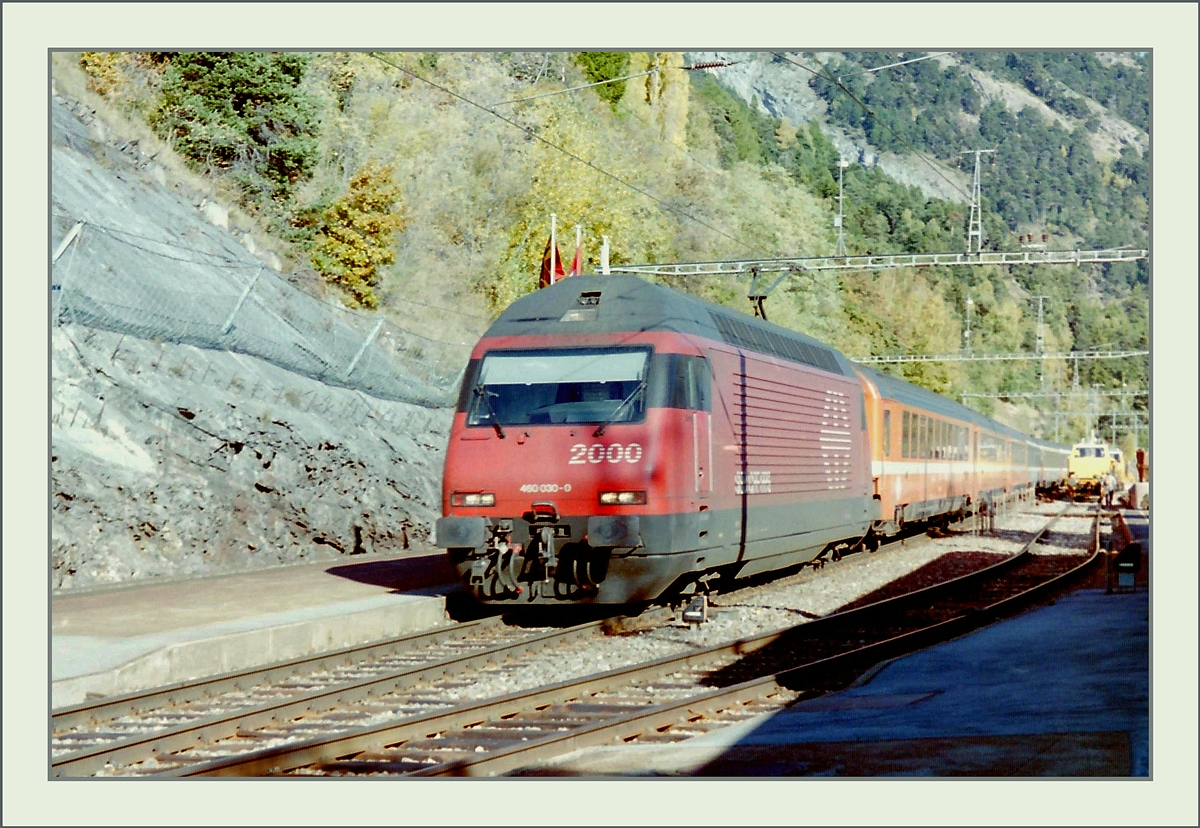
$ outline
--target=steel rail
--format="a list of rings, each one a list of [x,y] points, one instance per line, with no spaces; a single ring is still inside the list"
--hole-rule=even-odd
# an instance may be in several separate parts
[[[581,749],[631,741],[642,734],[679,722],[681,718],[709,715],[765,698],[807,683],[821,683],[824,676],[854,667],[866,667],[961,635],[989,624],[1012,611],[1062,587],[1064,583],[1077,577],[1097,560],[1099,519],[1097,515],[1088,559],[1077,566],[1017,594],[1003,599],[982,609],[964,613],[943,621],[771,675],[746,681],[728,688],[722,688],[681,701],[663,705],[539,740],[494,751],[482,757],[457,760],[406,774],[412,776],[468,776],[497,775]],[[1060,512],[1014,558],[980,572],[990,571],[1027,555],[1030,547],[1058,520]],[[977,572],[928,588],[933,589],[953,584],[961,587],[964,580],[976,580]],[[907,600],[917,592],[900,597]],[[878,608],[878,604],[859,609]]]
[[[330,707],[339,702],[353,702],[377,694],[408,687],[539,649],[601,634],[606,621],[595,621],[553,631],[400,671],[334,686],[217,715],[125,740],[113,745],[104,745],[73,752],[51,761],[52,776],[81,775],[97,772],[109,764],[137,762],[148,758],[158,752],[176,750],[194,746],[199,742],[232,737],[244,729],[263,725],[311,712],[322,704]]]
[[[756,646],[764,646],[787,630],[776,631],[692,652],[616,669],[580,679],[575,679],[465,705],[450,711],[432,713],[388,725],[363,727],[339,736],[312,740],[294,745],[272,748],[255,754],[214,760],[161,774],[168,777],[207,776],[242,776],[278,773],[328,759],[354,755],[375,746],[435,735],[448,729],[482,723],[491,717],[501,717],[545,705],[565,702],[589,692],[599,692],[635,679],[648,678],[711,660],[715,651],[724,654],[740,654]]]
[[[361,727],[333,736],[321,737],[240,756],[201,761],[191,766],[165,772],[163,776],[174,777],[278,774],[313,764],[352,757],[377,746],[399,744],[409,740],[431,737],[447,730],[481,724],[492,718],[503,718],[548,705],[566,702],[589,693],[595,693],[713,661],[722,657],[752,653],[771,644],[796,628],[790,627],[683,654],[616,669],[599,674],[465,705],[450,711],[435,712],[393,723]],[[1071,507],[1066,507],[1031,538],[1020,552],[1008,559],[985,569],[896,598],[839,613],[800,626],[809,634],[817,634],[851,624],[854,619],[869,618],[871,613],[886,613],[906,602],[925,600],[995,575],[1018,558],[1027,557],[1031,546]],[[701,698],[717,698],[723,690],[698,695],[676,706]],[[426,773],[436,772],[432,766]]]
[[[497,616],[447,626],[414,634],[275,663],[252,669],[232,671],[215,676],[186,681],[61,708],[52,712],[50,725],[57,731],[88,724],[96,724],[130,714],[209,698],[222,693],[248,689],[267,681],[274,681],[383,655],[395,654],[414,648],[451,640],[466,633],[483,632],[502,623]]]
[[[501,626],[502,618],[492,617],[393,639],[193,681],[189,681],[64,708],[52,713],[52,726],[56,735],[71,727],[100,724],[124,715],[155,712],[170,705],[212,700],[223,693],[248,690],[263,683],[291,678],[333,666],[344,666],[372,657],[397,653]],[[310,705],[338,692],[355,693],[364,688],[414,676],[413,682],[433,676],[443,663],[454,663],[458,669],[472,669],[493,653],[481,650],[471,655],[485,659],[478,663],[465,656],[417,666],[403,673],[393,673],[354,682],[346,682],[315,691],[255,705],[240,704],[235,712],[210,716],[113,741],[76,750],[51,760],[51,773],[55,776],[73,776],[96,772],[112,763],[133,763],[154,754],[193,746],[200,741],[231,736],[246,727],[309,711]],[[595,622],[605,634],[661,624],[665,610],[659,608],[632,618],[620,616]],[[799,573],[765,585],[744,587],[720,593],[724,598],[790,584],[808,573]],[[496,654],[505,648],[493,648]]]

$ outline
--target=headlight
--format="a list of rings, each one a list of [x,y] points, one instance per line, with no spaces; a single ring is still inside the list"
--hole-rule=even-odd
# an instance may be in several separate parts
[[[599,502],[603,505],[644,505],[646,502],[646,492],[643,490],[625,491],[601,492],[599,496]]]
[[[464,493],[456,492],[451,495],[451,506],[480,507],[489,507],[495,505],[495,497],[494,493]]]

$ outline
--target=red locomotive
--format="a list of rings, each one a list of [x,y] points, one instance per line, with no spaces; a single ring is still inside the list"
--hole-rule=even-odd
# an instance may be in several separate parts
[[[465,373],[446,457],[442,517],[435,534],[473,594],[483,602],[624,604],[662,599],[706,585],[711,580],[744,577],[812,560],[828,550],[873,542],[909,521],[938,519],[978,501],[1058,475],[1058,448],[1014,432],[940,396],[851,363],[841,353],[807,336],[631,276],[580,276],[533,293],[510,306],[476,345]]]

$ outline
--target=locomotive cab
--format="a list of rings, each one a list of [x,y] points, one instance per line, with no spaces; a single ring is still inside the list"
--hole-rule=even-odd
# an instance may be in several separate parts
[[[465,585],[483,602],[636,604],[812,561],[828,549],[847,547],[864,537],[878,508],[870,493],[870,462],[861,387],[844,355],[809,337],[634,277],[575,276],[517,300],[496,320],[476,346],[466,370],[446,454],[442,514],[435,531]]]
[[[682,433],[695,425],[690,414],[708,409],[710,378],[704,358],[696,354],[660,353],[650,344],[633,343],[584,347],[495,347],[483,351],[465,373],[447,455],[442,517],[437,524],[438,545],[445,546],[465,583],[480,600],[627,602],[628,580],[622,579],[621,594],[606,596],[605,583],[612,561],[646,547],[665,552],[671,527],[659,517],[677,506],[672,496],[682,475],[694,473],[670,447],[697,439]],[[665,586],[650,574],[640,592],[649,601]]]

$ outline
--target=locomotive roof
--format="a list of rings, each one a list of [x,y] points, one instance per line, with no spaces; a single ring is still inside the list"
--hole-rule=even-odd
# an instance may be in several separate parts
[[[931,391],[867,367],[853,364],[839,351],[811,337],[688,294],[629,275],[592,275],[568,277],[515,301],[489,328],[485,336],[554,335],[656,331],[672,332],[721,341],[853,378],[855,368],[867,374],[888,398],[971,423],[1008,436],[1030,441],[1040,446],[1067,450],[1066,446],[1031,437]]]
[[[859,364],[857,368],[875,382],[882,395],[890,399],[948,417],[966,421],[1007,436],[1029,441],[1041,447],[1067,450],[1067,446],[1027,435],[1014,428],[1009,427],[952,400],[903,380]]]
[[[726,342],[750,350],[797,362],[849,377],[854,376],[851,364],[839,351],[809,336],[690,295],[628,275],[583,275],[568,278],[521,298],[508,307],[488,330],[486,337],[536,334],[551,335],[656,331],[672,332]]]

